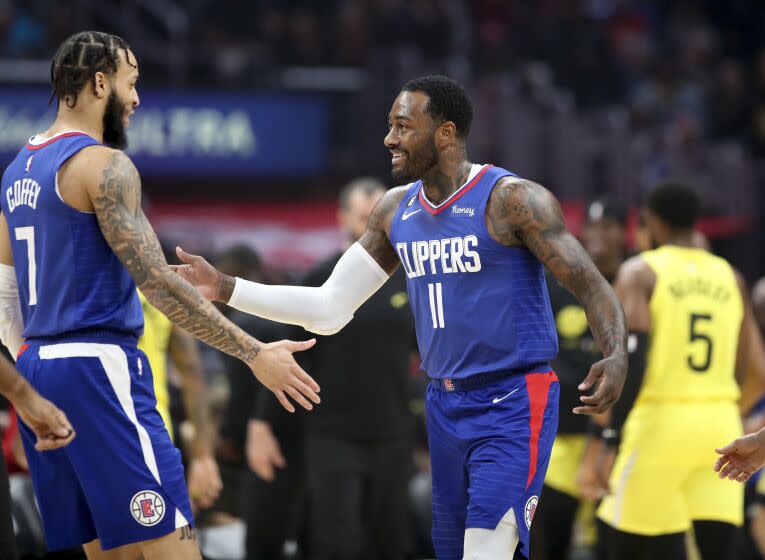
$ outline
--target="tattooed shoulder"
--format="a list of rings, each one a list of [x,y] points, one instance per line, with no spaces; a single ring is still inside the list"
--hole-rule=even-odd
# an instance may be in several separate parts
[[[557,201],[549,191],[537,183],[516,177],[505,177],[496,184],[489,199],[486,210],[487,226],[492,237],[500,243],[509,246],[524,246],[528,241],[527,234],[543,232],[560,233],[564,228],[563,216]]]
[[[110,150],[110,157],[102,169],[100,178],[91,190],[91,200],[104,237],[140,287],[149,279],[150,272],[146,267],[165,263],[153,231],[147,223],[141,207],[141,181],[137,170],[128,156],[117,150]],[[108,154],[100,154],[104,157]]]
[[[399,257],[390,243],[389,234],[392,220],[397,208],[407,191],[407,186],[390,189],[380,200],[375,207],[370,216],[367,227],[359,242],[375,260],[386,272],[391,273],[396,269],[399,263]]]
[[[386,192],[375,207],[369,219],[369,225],[368,229],[372,229],[381,230],[387,234],[389,231],[393,216],[399,204],[408,190],[406,186],[394,188]]]

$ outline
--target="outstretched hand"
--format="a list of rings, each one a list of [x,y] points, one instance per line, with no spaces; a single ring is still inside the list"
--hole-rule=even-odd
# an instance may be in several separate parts
[[[220,290],[224,275],[220,272],[204,258],[200,256],[187,253],[179,247],[176,247],[176,253],[179,259],[186,264],[178,265],[170,265],[171,269],[195,287],[203,297],[210,301],[215,301],[219,299],[220,295]]]
[[[581,391],[588,391],[598,382],[597,388],[591,396],[581,396],[580,400],[584,405],[573,409],[574,414],[595,415],[607,411],[620,397],[625,380],[627,371],[627,359],[619,355],[614,355],[593,364],[587,376],[577,388]]]
[[[746,482],[754,473],[765,465],[765,429],[758,432],[740,437],[726,446],[715,450],[721,455],[715,463],[714,470],[719,473],[721,479],[726,478],[740,482]]]
[[[293,353],[310,349],[316,342],[316,339],[298,342],[284,340],[263,345],[255,360],[250,365],[251,369],[258,380],[275,394],[277,398],[284,408],[293,413],[295,409],[288,396],[307,410],[313,410],[313,403],[320,404],[320,399],[317,393],[321,390],[319,386],[295,361]]]

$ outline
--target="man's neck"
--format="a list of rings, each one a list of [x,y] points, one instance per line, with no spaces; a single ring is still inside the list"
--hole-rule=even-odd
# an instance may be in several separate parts
[[[84,132],[98,141],[103,143],[103,125],[101,119],[90,118],[89,115],[79,112],[75,115],[73,110],[66,110],[62,112],[62,108],[59,106],[59,114],[51,127],[43,133],[44,136],[51,137],[64,132],[74,130]]]
[[[426,197],[432,203],[437,205],[444,201],[463,185],[469,176],[473,164],[463,157],[459,160],[454,162],[445,162],[436,167],[422,178],[422,182]]]
[[[697,248],[693,238],[693,231],[689,232],[680,232],[670,235],[667,239],[662,245],[667,245],[683,247],[690,248]]]

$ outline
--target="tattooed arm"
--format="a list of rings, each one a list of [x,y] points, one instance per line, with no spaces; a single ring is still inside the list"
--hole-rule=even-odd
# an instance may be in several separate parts
[[[377,204],[369,218],[366,230],[358,242],[390,276],[398,268],[400,261],[398,256],[389,239],[391,223],[397,208],[407,191],[407,187],[403,186],[389,190]]]
[[[178,256],[186,264],[172,267],[175,271],[197,288],[205,298],[224,302],[242,311],[280,322],[299,325],[317,334],[330,335],[339,331],[352,319],[356,310],[385,283],[398,266],[399,259],[388,238],[388,233],[393,214],[405,192],[406,188],[397,188],[385,194],[375,207],[362,237],[343,254],[327,280],[320,287],[286,286],[266,285],[224,275],[201,257],[188,254],[178,248]]]
[[[291,352],[307,349],[314,342],[298,343],[287,341],[270,344],[260,343],[230,322],[183,279],[170,271],[156,236],[141,207],[141,182],[137,171],[131,160],[123,152],[99,146],[84,149],[85,157],[75,156],[77,165],[69,165],[66,171],[84,185],[106,241],[129,272],[147,299],[174,323],[202,341],[247,363],[261,382],[274,392],[287,410],[294,410],[285,395],[290,396],[305,408],[312,408],[306,397],[318,403],[318,386],[295,362]]]
[[[487,225],[493,238],[503,245],[528,248],[578,300],[585,310],[591,330],[605,358],[593,366],[579,388],[586,392],[599,380],[598,387],[593,395],[579,397],[584,405],[573,410],[579,414],[596,414],[607,410],[619,398],[627,370],[626,338],[627,332],[623,310],[614,291],[597,269],[581,245],[565,227],[562,212],[556,198],[539,184],[513,177],[501,179],[493,191],[486,210]]]

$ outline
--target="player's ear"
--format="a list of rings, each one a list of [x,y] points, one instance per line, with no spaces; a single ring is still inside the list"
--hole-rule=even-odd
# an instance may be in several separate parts
[[[445,121],[438,127],[437,132],[436,138],[438,143],[446,146],[453,142],[456,137],[456,125],[451,121]]]
[[[100,99],[106,97],[107,93],[106,89],[107,89],[106,81],[107,81],[105,74],[102,72],[96,72],[93,79],[94,89],[94,95]]]

